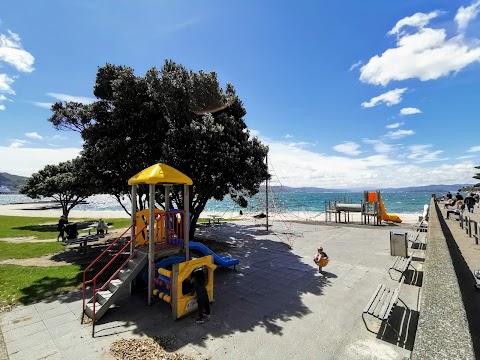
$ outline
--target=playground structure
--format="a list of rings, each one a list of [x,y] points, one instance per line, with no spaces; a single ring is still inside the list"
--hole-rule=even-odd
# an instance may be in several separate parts
[[[95,324],[121,294],[120,290],[128,288],[132,293],[132,282],[139,277],[148,284],[147,301],[150,306],[154,297],[159,298],[172,306],[172,315],[175,319],[183,316],[197,309],[196,298],[191,295],[190,277],[193,271],[198,268],[207,269],[207,289],[210,301],[213,301],[214,279],[213,273],[218,265],[228,267],[237,265],[240,260],[219,256],[202,244],[189,241],[189,188],[193,183],[191,179],[177,170],[165,164],[157,164],[145,169],[129,179],[128,184],[132,187],[131,198],[132,196],[131,226],[113,242],[83,272],[83,311],[82,322],[85,315],[92,319],[92,337],[95,331]],[[155,208],[155,185],[164,185],[165,204],[170,204],[170,187],[174,185],[183,185],[183,209],[162,210]],[[115,244],[119,244],[121,239],[128,240],[113,258],[90,280],[86,280],[86,274]],[[136,212],[137,187],[141,184],[149,185],[149,208]],[[129,255],[122,264],[103,285],[97,286],[98,278],[122,255]],[[86,291],[87,285],[92,287],[92,297],[86,301]],[[194,250],[196,258],[191,260],[190,250]],[[130,231],[130,238],[123,237]]]
[[[382,221],[401,223],[402,221],[398,215],[394,214],[387,214],[383,200],[379,191],[372,192],[364,191],[363,200],[358,204],[351,203],[351,199],[348,197],[344,197],[343,203],[341,199],[336,199],[332,201],[325,201],[325,222],[332,221],[332,215],[333,215],[336,223],[341,222],[341,214],[344,213],[344,222],[350,222],[350,213],[361,213],[361,224],[367,224],[380,225]]]

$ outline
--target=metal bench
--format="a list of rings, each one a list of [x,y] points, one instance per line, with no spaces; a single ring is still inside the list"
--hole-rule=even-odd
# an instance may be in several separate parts
[[[366,314],[370,315],[379,320],[383,323],[383,321],[386,321],[386,325],[390,326],[398,335],[398,331],[391,326],[388,321],[393,312],[394,309],[397,304],[398,300],[402,301],[399,297],[400,290],[403,283],[402,280],[397,288],[388,288],[385,284],[380,284],[362,313],[362,318],[366,327],[368,331],[373,332],[373,331],[369,329],[367,323],[365,319]]]
[[[418,231],[414,231],[416,232],[408,232],[407,235],[407,241],[411,243],[412,243],[412,246],[410,247],[414,247],[414,245],[419,244],[419,238],[420,232]]]
[[[401,275],[398,281],[401,281],[410,265],[411,265],[412,260],[412,256],[411,256],[407,258],[401,256],[397,256],[394,261],[392,265],[389,269],[388,272],[391,278],[393,279],[391,272],[391,270],[395,271],[400,272]]]
[[[423,220],[419,222],[415,224],[414,225],[413,227],[416,231],[421,232],[427,232],[428,228],[428,223],[424,220]]]

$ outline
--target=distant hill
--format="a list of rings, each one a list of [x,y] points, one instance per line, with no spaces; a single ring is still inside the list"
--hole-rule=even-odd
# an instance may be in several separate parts
[[[317,192],[348,192],[348,190],[340,189],[332,189],[313,187],[299,187],[299,188],[283,186],[273,186],[269,187],[274,191],[279,192],[293,193],[294,192],[310,192],[308,193]],[[266,187],[262,186],[260,192],[264,192]]]
[[[441,184],[437,185],[430,185],[413,187],[391,188],[382,188],[384,189],[372,188],[367,190],[372,191],[379,190],[385,192],[428,192],[437,193],[437,195],[441,195],[444,192],[456,192],[466,186],[470,186],[473,184],[456,184],[448,185]],[[350,192],[361,192],[365,190],[360,188],[352,189],[333,189],[313,187],[299,187],[299,188],[283,186],[271,186],[272,190],[278,192],[285,192],[289,193],[298,192],[328,192],[336,193],[343,192],[341,193]],[[264,186],[262,186],[260,192],[264,192]]]
[[[19,188],[25,183],[26,179],[26,177],[14,175],[7,173],[0,173],[0,186],[3,186],[2,185],[7,187],[14,192],[18,192]]]
[[[437,192],[437,195],[441,195],[443,191],[444,192],[456,192],[466,186],[470,186],[474,184],[457,184],[447,185],[442,184],[438,185],[430,185],[413,187],[397,188],[389,188],[381,189],[382,191],[401,192],[405,191],[420,192],[433,192],[431,193]]]

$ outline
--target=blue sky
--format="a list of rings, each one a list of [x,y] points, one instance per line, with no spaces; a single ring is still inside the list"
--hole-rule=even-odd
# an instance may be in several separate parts
[[[44,1],[2,0],[0,7],[0,171],[28,176],[49,163],[53,164],[75,157],[81,149],[82,139],[74,132],[56,131],[48,121],[51,103],[60,100],[93,101],[93,87],[97,67],[108,63],[131,66],[140,77],[153,66],[161,67],[166,57],[195,70],[216,71],[222,84],[233,83],[248,112],[245,120],[252,133],[270,146],[270,162],[281,183],[290,186],[313,186],[335,188],[383,188],[433,184],[474,183],[475,166],[480,165],[480,131],[479,127],[480,87],[480,1],[428,0],[297,2],[249,1],[215,1],[110,0]]]

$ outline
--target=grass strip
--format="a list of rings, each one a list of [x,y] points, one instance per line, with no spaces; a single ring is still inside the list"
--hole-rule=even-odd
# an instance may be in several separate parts
[[[0,241],[0,260],[11,259],[18,259],[35,258],[61,251],[63,247],[60,242],[36,242],[15,243]]]
[[[24,304],[28,304],[36,302],[48,297],[77,289],[81,287],[81,277],[80,266],[75,265],[46,267],[29,267],[13,265],[0,265],[0,302],[8,304],[14,304],[19,303]]]

